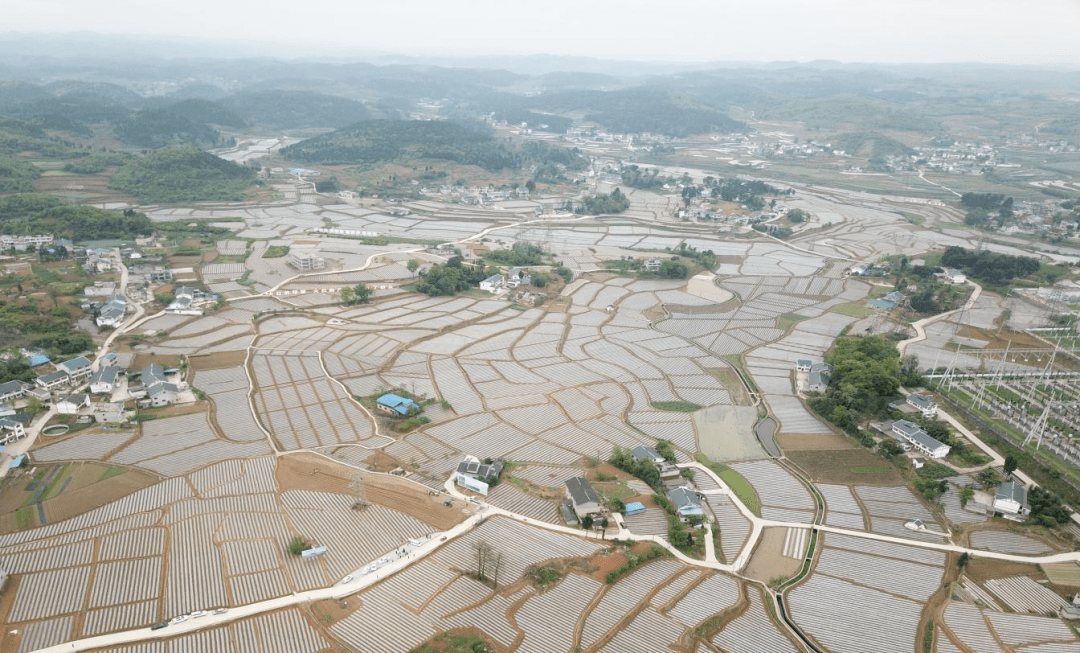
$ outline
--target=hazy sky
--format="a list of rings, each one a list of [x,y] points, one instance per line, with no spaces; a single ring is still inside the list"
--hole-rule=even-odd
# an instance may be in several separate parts
[[[335,54],[345,48],[357,51],[456,55],[545,53],[639,60],[699,61],[718,60],[827,60],[880,62],[946,62],[969,61],[1025,64],[1080,63],[1080,48],[1075,35],[1080,22],[1080,0],[600,0],[380,0],[246,0],[98,0],[35,0],[4,3],[2,30],[42,32],[95,31],[105,33],[154,34],[278,42],[292,55],[296,45],[310,44],[312,54]]]

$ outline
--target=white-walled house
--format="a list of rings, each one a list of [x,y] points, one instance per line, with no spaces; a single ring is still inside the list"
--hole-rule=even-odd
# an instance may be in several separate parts
[[[70,415],[74,415],[79,413],[80,409],[90,407],[89,395],[78,393],[67,395],[56,403],[57,412],[61,414]]]

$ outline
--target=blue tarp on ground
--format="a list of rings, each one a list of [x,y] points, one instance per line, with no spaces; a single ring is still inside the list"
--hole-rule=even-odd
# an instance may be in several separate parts
[[[625,513],[627,515],[640,514],[646,512],[646,508],[642,503],[638,502],[633,502],[626,504],[626,508]]]
[[[22,465],[26,457],[25,453],[20,455],[13,459],[10,464],[9,468],[14,469]]]
[[[35,367],[50,362],[50,357],[43,355],[36,355],[30,357],[28,363],[30,367]]]

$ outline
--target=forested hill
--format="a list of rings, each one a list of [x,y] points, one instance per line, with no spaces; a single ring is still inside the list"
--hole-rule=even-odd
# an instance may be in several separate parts
[[[243,190],[254,182],[256,174],[254,169],[238,165],[202,151],[193,146],[173,146],[157,150],[140,159],[128,163],[119,169],[112,179],[110,187],[132,195],[146,202],[230,201],[243,199]]]
[[[518,167],[521,158],[504,142],[494,137],[490,132],[442,121],[407,121],[373,120],[359,122],[335,131],[308,139],[285,148],[281,152],[286,158],[303,163],[321,164],[372,163],[408,159],[434,159],[479,166],[489,170],[498,170]]]
[[[101,239],[126,238],[149,235],[155,230],[147,215],[132,210],[122,211],[102,209],[89,206],[65,205],[56,196],[28,193],[0,197],[0,232],[12,234],[28,234],[51,233],[57,236],[70,238],[76,242]]]

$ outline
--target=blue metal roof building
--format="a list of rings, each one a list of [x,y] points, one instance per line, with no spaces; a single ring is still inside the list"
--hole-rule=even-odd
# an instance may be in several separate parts
[[[411,399],[402,397],[392,393],[388,393],[379,397],[376,401],[376,406],[381,410],[388,413],[400,416],[407,416],[412,413],[418,412],[419,406],[416,402]]]

